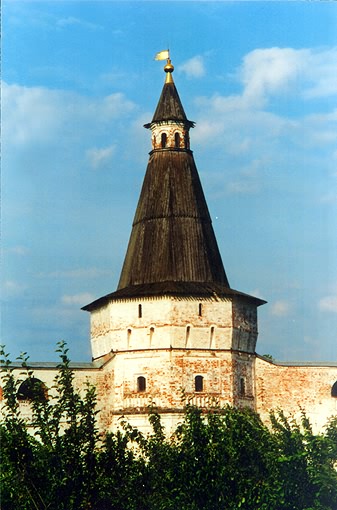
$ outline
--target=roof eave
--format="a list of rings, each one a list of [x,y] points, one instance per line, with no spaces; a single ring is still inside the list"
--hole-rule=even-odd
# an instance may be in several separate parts
[[[195,299],[200,299],[214,297],[218,299],[225,298],[234,298],[244,299],[253,303],[258,307],[267,303],[267,301],[219,284],[195,282],[163,282],[155,284],[146,284],[132,285],[114,292],[106,295],[81,308],[82,310],[91,312],[105,305],[110,302],[115,302],[127,300],[135,300],[144,298],[177,297]]]

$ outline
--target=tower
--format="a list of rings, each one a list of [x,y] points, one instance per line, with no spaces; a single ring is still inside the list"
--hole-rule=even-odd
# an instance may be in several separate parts
[[[203,407],[213,400],[220,404],[247,405],[255,407],[254,368],[257,333],[257,308],[265,301],[231,289],[224,268],[190,144],[189,131],[195,124],[187,118],[172,77],[174,67],[167,58],[165,83],[152,121],[144,126],[152,132],[152,147],[117,290],[92,302],[83,308],[91,313],[91,339],[93,359],[106,359],[105,378],[101,395],[107,427],[114,427],[122,414],[139,427],[145,427],[147,406],[151,402],[155,403],[168,428],[176,422],[182,410],[182,392],[195,404]]]

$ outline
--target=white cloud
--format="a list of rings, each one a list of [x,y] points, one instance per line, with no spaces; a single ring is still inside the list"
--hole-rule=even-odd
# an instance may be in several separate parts
[[[337,95],[337,81],[336,77],[337,61],[337,47],[324,50],[311,50],[308,60],[307,67],[305,71],[305,77],[307,77],[310,82],[307,86],[303,94],[305,98],[312,99],[310,98],[324,97],[333,95]]]
[[[77,140],[82,133],[93,132],[102,128],[105,124],[119,121],[121,115],[125,118],[134,110],[135,104],[126,98],[124,94],[118,92],[101,98],[93,98],[62,90],[53,90],[43,87],[28,87],[17,85],[9,85],[3,81],[2,86],[3,134],[4,146],[23,145],[30,146],[35,143],[42,144],[73,138]]]
[[[337,313],[337,295],[332,295],[324,297],[320,300],[318,305],[320,310],[324,311],[333,312]]]
[[[204,76],[206,71],[205,70],[204,58],[202,56],[198,55],[198,56],[193,57],[184,63],[179,66],[178,67],[178,71],[185,73],[188,78],[200,78]]]
[[[75,17],[69,16],[70,17],[60,19],[56,21],[57,26],[62,28],[69,27],[77,26],[88,29],[93,30],[101,30],[103,27],[100,25],[85,21]]]
[[[3,295],[5,299],[14,297],[21,296],[24,291],[26,290],[26,286],[18,282],[12,280],[8,280],[3,283]]]
[[[250,103],[263,104],[269,95],[286,91],[294,81],[306,67],[309,54],[309,50],[295,50],[291,48],[276,48],[257,49],[249,53],[244,57],[243,62],[238,74],[244,86],[243,98],[247,98]]]
[[[250,295],[261,299],[265,299],[265,295],[264,297],[260,290],[261,289],[256,288],[254,289],[250,292],[249,293]]]
[[[12,254],[20,256],[25,256],[29,253],[29,249],[24,246],[18,245],[19,246],[15,246],[3,249],[3,253]]]
[[[251,104],[262,106],[272,95],[288,93],[301,96],[305,99],[309,99],[329,96],[337,94],[336,70],[337,66],[337,48],[321,49],[297,49],[272,47],[274,48],[258,49],[254,50],[245,56],[237,74],[244,87],[242,97]]]
[[[86,155],[90,165],[93,169],[97,169],[103,166],[107,163],[111,161],[113,154],[115,153],[116,147],[115,145],[111,145],[111,146],[103,148],[93,148],[87,151]]]
[[[94,268],[83,268],[73,269],[61,271],[56,271],[49,273],[40,273],[38,277],[47,277],[59,279],[60,278],[74,279],[81,278],[79,279],[86,278],[84,279],[93,278],[97,278],[101,276],[107,276],[111,275],[111,270],[105,270],[93,267]]]
[[[78,293],[80,294],[68,295],[64,295],[61,300],[63,304],[68,305],[75,305],[84,306],[89,303],[93,301],[95,299],[93,295],[89,293]]]
[[[314,90],[318,97],[333,92],[334,88],[321,85],[323,69],[330,76],[334,75],[337,67],[336,56],[336,49],[315,50],[311,49],[296,50],[291,48],[271,48],[254,50],[246,55],[236,75],[243,86],[237,95],[223,96],[218,93],[211,96],[196,98],[194,102],[197,112],[193,117],[196,122],[196,127],[192,134],[194,147],[198,144],[198,150],[217,151],[217,168],[224,168],[222,187],[213,190],[216,195],[229,193],[236,194],[247,194],[258,193],[268,186],[275,186],[277,180],[271,183],[270,174],[291,166],[301,168],[305,161],[308,169],[313,168],[319,163],[325,175],[333,176],[336,171],[335,153],[337,141],[336,118],[336,110],[319,112],[315,101],[314,112],[310,114],[309,91]],[[286,95],[289,102],[293,100],[296,104],[295,113],[290,117],[281,113],[282,102],[277,103],[277,114],[270,107],[272,97],[281,94]],[[244,169],[254,161],[260,163],[252,174],[244,175]]]
[[[284,300],[279,300],[270,305],[270,313],[275,316],[283,317],[288,315],[290,310],[290,306],[288,302]]]
[[[228,193],[233,194],[253,194],[257,193],[260,189],[259,183],[254,181],[253,180],[249,181],[242,179],[243,180],[239,180],[233,181],[228,183],[226,187]]]

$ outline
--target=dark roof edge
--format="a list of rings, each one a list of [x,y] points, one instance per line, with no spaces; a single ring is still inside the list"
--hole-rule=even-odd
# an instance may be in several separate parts
[[[268,363],[278,367],[283,367],[281,366],[288,367],[316,367],[337,368],[337,361],[281,361],[268,358],[262,355],[256,354],[257,358],[258,358]]]
[[[191,121],[187,119],[185,120],[180,119],[172,117],[172,118],[165,119],[161,120],[152,121],[143,125],[144,128],[149,129],[156,125],[164,125],[173,122],[177,124],[182,124],[180,125],[191,127],[189,128],[194,128],[196,124],[196,122],[195,121]]]
[[[178,297],[185,298],[215,298],[219,299],[233,297],[241,297],[253,302],[258,306],[265,305],[266,301],[242,292],[224,286],[220,284],[195,282],[188,283],[184,282],[163,282],[161,283],[135,285],[121,289],[97,299],[81,308],[82,310],[91,311],[103,306],[110,301],[120,301],[144,298]]]
[[[112,351],[106,354],[89,362],[70,362],[69,367],[73,370],[99,370],[111,360],[115,355]],[[51,362],[33,361],[27,363],[28,369],[37,370],[57,370],[61,363],[60,361]],[[26,369],[23,367],[21,362],[15,361],[10,364],[9,370],[15,370],[20,369],[24,372]],[[6,370],[6,368],[4,365],[0,365],[1,369]]]

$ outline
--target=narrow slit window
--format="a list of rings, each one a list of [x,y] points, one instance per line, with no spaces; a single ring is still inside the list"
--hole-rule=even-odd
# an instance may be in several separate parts
[[[176,132],[175,135],[175,148],[180,148],[180,134]]]
[[[198,392],[202,392],[204,388],[204,380],[203,376],[199,375],[198,374],[195,378],[195,391]]]
[[[167,142],[167,135],[166,133],[162,133],[161,138],[161,146],[162,148],[166,148]]]
[[[141,318],[142,318],[142,306],[140,303],[138,306],[138,317]]]
[[[198,308],[198,314],[201,318],[202,314],[202,303],[199,303]]]
[[[190,326],[187,326],[186,331],[186,337],[185,341],[186,345],[187,346],[190,336]]]
[[[214,339],[214,333],[215,329],[213,325],[210,329],[210,347],[212,347]]]
[[[129,329],[127,331],[127,348],[131,347],[130,346],[131,337],[132,331],[133,330]]]
[[[154,331],[154,327],[151,327],[150,330],[150,347],[152,344],[153,337]]]
[[[240,386],[239,388],[240,392],[240,396],[245,396],[246,392],[245,385],[245,380],[244,378],[240,378]]]
[[[142,376],[139,376],[137,379],[137,391],[140,392],[145,392],[146,390],[146,378]]]

